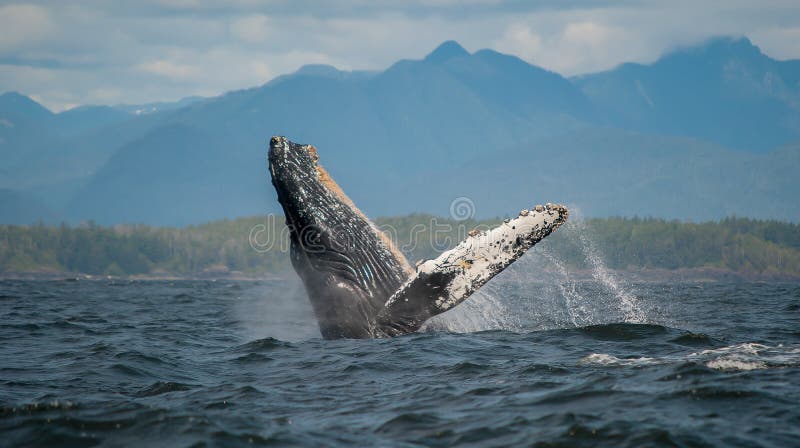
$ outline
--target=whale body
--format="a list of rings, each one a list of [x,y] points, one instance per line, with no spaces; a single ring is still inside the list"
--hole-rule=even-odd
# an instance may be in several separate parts
[[[290,254],[292,265],[304,284],[322,335],[325,339],[386,337],[406,334],[418,330],[425,321],[456,306],[566,221],[569,211],[561,205],[536,206],[488,231],[472,231],[466,239],[434,259],[422,262],[413,268],[389,238],[376,227],[353,203],[320,164],[316,147],[298,144],[277,135],[271,139],[268,157],[270,174],[290,232]]]

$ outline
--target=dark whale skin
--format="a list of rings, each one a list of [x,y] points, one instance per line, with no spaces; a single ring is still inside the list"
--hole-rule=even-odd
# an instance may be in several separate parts
[[[324,338],[363,338],[386,336],[378,326],[376,318],[387,300],[409,277],[413,272],[405,259],[360,211],[352,203],[319,165],[314,146],[296,144],[283,137],[272,137],[268,157],[271,176],[290,231],[291,262],[303,282]]]

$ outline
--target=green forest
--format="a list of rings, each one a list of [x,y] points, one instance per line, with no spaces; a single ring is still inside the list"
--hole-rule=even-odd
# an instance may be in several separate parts
[[[36,275],[75,274],[114,276],[172,276],[179,277],[240,275],[250,277],[280,276],[290,270],[288,255],[288,232],[281,217],[263,216],[218,221],[198,226],[170,228],[135,225],[100,226],[91,223],[75,226],[62,225],[0,226],[0,275],[6,277],[24,274]],[[541,243],[571,269],[584,269],[588,267],[585,248],[588,244],[602,257],[607,267],[618,270],[714,268],[736,272],[800,277],[800,225],[791,223],[731,217],[717,222],[694,223],[647,218],[615,218],[572,220]],[[471,229],[494,226],[501,220],[459,221],[415,214],[406,216],[375,219],[376,225],[391,237],[411,262],[432,257],[462,240]]]

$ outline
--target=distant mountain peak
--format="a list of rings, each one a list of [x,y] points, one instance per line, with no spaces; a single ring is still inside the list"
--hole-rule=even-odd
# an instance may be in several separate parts
[[[299,68],[295,73],[299,75],[324,76],[335,76],[340,74],[342,72],[333,66],[325,64],[307,64]]]
[[[758,49],[758,47],[752,43],[748,37],[744,36],[737,36],[731,35],[729,36],[716,36],[711,38],[706,41],[706,47],[721,47],[745,49]]]
[[[48,117],[54,115],[51,111],[31,98],[25,95],[15,91],[11,91],[0,94],[0,111],[17,116],[25,116],[30,118],[37,117]]]
[[[14,91],[8,91],[1,94],[0,95],[0,99],[4,99],[5,100],[9,99],[22,98],[27,98],[26,96],[18,92]]]
[[[12,104],[24,104],[32,106],[38,106],[44,108],[40,104],[31,98],[21,93],[14,91],[8,91],[0,94],[0,99],[3,103]]]
[[[762,55],[761,49],[750,41],[747,37],[741,36],[728,36],[724,37],[716,37],[709,40],[706,43],[702,48],[707,52],[714,53],[723,53],[739,55]]]
[[[762,53],[760,48],[752,43],[746,36],[718,36],[708,39],[702,44],[687,47],[679,48],[667,54],[665,58],[688,56],[701,56],[706,59],[722,58],[723,59],[732,57],[743,58],[755,58],[768,57]]]
[[[470,55],[468,51],[463,48],[460,44],[453,40],[449,40],[442,43],[432,52],[425,57],[425,61],[434,62],[443,62],[450,59]]]

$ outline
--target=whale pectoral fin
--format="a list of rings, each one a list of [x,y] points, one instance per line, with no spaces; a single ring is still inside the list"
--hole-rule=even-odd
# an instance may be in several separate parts
[[[547,208],[538,206],[532,211],[523,210],[518,218],[507,220],[502,224],[486,232],[470,232],[470,236],[456,246],[433,260],[428,260],[419,266],[416,273],[396,292],[392,295],[379,315],[377,323],[381,331],[389,335],[403,334],[417,330],[427,319],[450,309],[463,301],[492,278],[516,260],[529,249],[566,221],[569,213],[564,206],[548,204]]]

